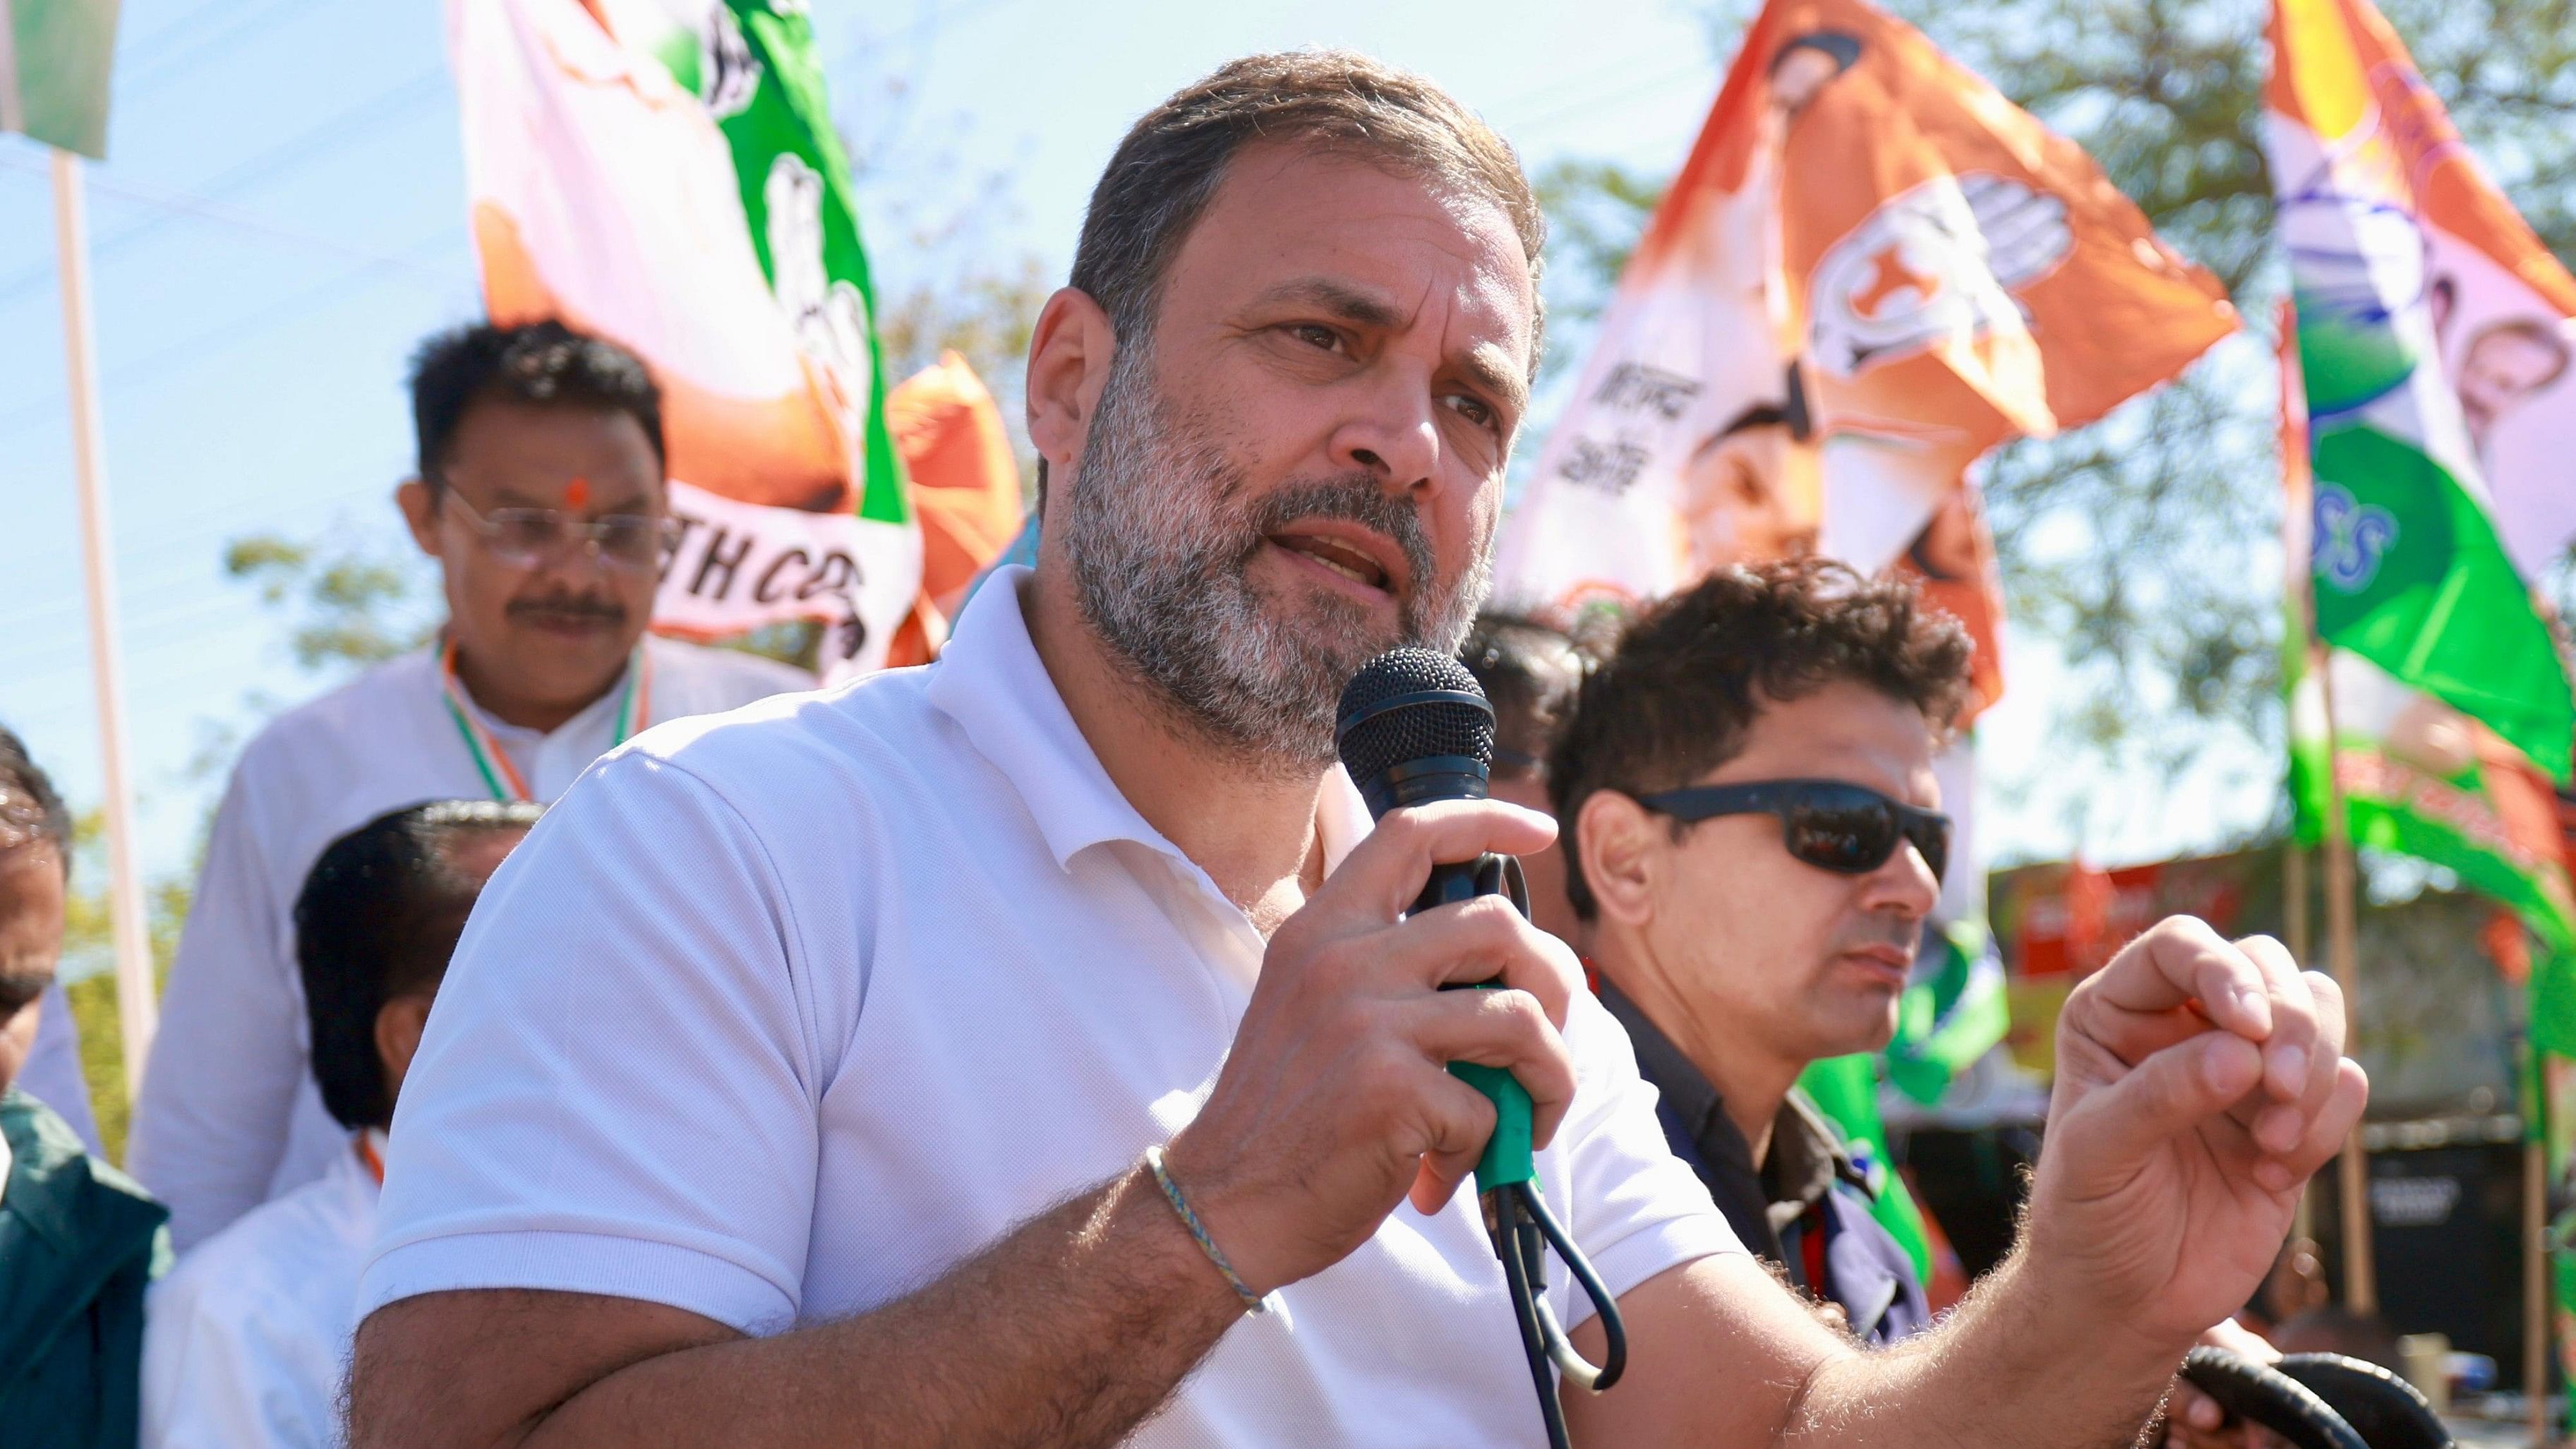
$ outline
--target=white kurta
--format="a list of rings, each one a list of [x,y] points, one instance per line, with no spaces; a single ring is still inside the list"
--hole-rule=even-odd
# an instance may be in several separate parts
[[[430,800],[491,797],[445,703],[436,654],[425,650],[388,662],[271,723],[243,750],[214,821],[197,890],[163,999],[161,1024],[135,1114],[130,1168],[171,1210],[172,1243],[183,1252],[263,1201],[312,1180],[346,1150],[346,1130],[326,1113],[308,1068],[308,1024],[293,947],[292,908],[309,869],[327,843],[386,811]],[[812,687],[810,676],[756,656],[653,639],[649,708],[652,722],[730,709],[773,694]],[[599,701],[549,734],[481,720],[539,800],[551,801],[612,744],[621,688],[612,687]]]
[[[253,1210],[207,1241],[148,1291],[142,1369],[142,1447],[148,1449],[322,1449],[339,1442],[335,1402],[356,1323],[355,1292],[377,1217],[379,1186],[345,1135],[340,1152],[323,1176]]]

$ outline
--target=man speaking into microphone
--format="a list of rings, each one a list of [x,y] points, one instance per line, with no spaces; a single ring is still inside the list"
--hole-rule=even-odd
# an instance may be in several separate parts
[[[1354,669],[1394,644],[1455,648],[1484,590],[1484,562],[1538,350],[1539,209],[1509,148],[1429,82],[1350,54],[1305,52],[1235,61],[1142,118],[1095,189],[1071,278],[1037,323],[1026,389],[1050,514],[1036,570],[1002,572],[972,601],[939,665],[648,732],[572,788],[485,892],[405,1089],[351,1382],[354,1445],[1517,1445],[1541,1432],[1502,1274],[1464,1178],[1495,1118],[1446,1063],[1507,1068],[1533,1097],[1539,1187],[1620,1306],[1630,1347],[1623,1383],[1565,1406],[1582,1445],[1758,1444],[1792,1432],[1866,1444],[2126,1442],[2194,1336],[2246,1298],[2286,1228],[2295,1192],[2359,1114],[2364,1082],[2341,1054],[2341,1002],[2272,946],[2166,927],[2082,987],[2063,1016],[2059,1096],[2023,1250],[1943,1328],[1874,1354],[1829,1331],[1748,1257],[1662,1135],[1623,1035],[1583,992],[1573,956],[1493,897],[1404,916],[1435,864],[1544,847],[1550,823],[1499,802],[1446,801],[1369,820],[1334,758],[1335,701]],[[1603,1333],[1558,1274],[1549,1301],[1596,1363]]]

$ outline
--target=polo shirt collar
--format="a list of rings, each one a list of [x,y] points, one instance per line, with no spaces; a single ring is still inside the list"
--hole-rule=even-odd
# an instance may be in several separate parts
[[[1033,586],[1033,571],[1021,565],[997,568],[962,611],[939,660],[929,671],[927,701],[957,724],[974,748],[1002,773],[1025,804],[1060,868],[1090,846],[1115,841],[1134,841],[1178,860],[1187,858],[1138,813],[1108,776],[1061,699],[1029,635],[1021,592]],[[1333,767],[1319,796],[1316,819],[1328,871],[1336,867],[1372,826],[1364,802],[1339,766]]]

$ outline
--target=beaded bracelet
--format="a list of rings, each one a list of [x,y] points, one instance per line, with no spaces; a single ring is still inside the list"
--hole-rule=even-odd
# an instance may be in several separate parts
[[[1266,1301],[1254,1292],[1233,1267],[1188,1203],[1167,1170],[1162,1149],[1156,1145],[1146,1148],[1145,1160],[1164,1196],[1201,1249],[1240,1298],[1249,1314],[1266,1313]]]

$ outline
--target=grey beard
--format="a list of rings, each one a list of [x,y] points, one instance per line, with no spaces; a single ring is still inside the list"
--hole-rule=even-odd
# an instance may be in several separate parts
[[[1065,545],[1083,615],[1100,637],[1181,721],[1267,776],[1307,774],[1335,760],[1334,722],[1341,690],[1362,664],[1387,649],[1408,644],[1454,653],[1486,595],[1490,568],[1484,547],[1446,590],[1439,588],[1430,542],[1412,503],[1363,473],[1288,482],[1247,506],[1247,481],[1204,425],[1166,417],[1149,379],[1150,358],[1131,348],[1113,362],[1069,497],[1061,500]],[[1338,519],[1372,527],[1404,552],[1412,587],[1399,604],[1399,626],[1391,638],[1358,602],[1326,595],[1303,618],[1285,618],[1246,574],[1268,534],[1308,517]]]

